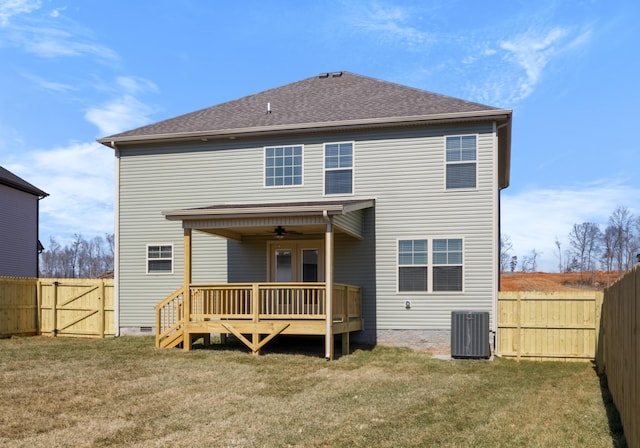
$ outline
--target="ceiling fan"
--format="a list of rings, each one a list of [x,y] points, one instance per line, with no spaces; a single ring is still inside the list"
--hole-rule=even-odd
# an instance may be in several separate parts
[[[302,233],[292,230],[288,230],[281,226],[276,226],[278,227],[274,228],[275,238],[280,239],[284,238],[285,234],[294,235],[299,235]]]

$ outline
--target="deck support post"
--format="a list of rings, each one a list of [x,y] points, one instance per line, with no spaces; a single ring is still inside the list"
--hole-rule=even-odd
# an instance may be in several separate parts
[[[341,334],[341,346],[342,344],[341,352],[342,356],[348,355],[350,351],[350,346],[349,331],[347,331]]]
[[[260,289],[258,284],[254,284],[252,290],[253,321],[256,325],[260,320]],[[260,347],[260,334],[255,332],[255,329],[252,335],[252,353],[257,356],[260,354],[259,345]],[[257,329],[257,325],[255,326]]]
[[[328,360],[334,360],[334,355],[333,318],[332,302],[333,290],[333,260],[334,256],[333,252],[334,246],[334,237],[331,219],[327,218],[325,237],[325,277],[326,289],[325,293],[326,303],[325,309],[326,315],[325,353],[325,358]]]
[[[185,351],[190,351],[193,343],[191,336],[187,331],[190,322],[191,306],[191,287],[190,287],[192,280],[192,230],[189,228],[184,228],[184,293],[183,302],[184,335],[183,347]]]

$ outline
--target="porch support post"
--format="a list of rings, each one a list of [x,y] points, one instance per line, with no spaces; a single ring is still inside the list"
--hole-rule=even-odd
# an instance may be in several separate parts
[[[188,332],[188,323],[190,322],[191,302],[191,291],[190,286],[192,282],[192,230],[189,228],[184,228],[184,292],[183,305],[184,311],[183,315],[184,323],[184,338],[183,347],[186,352],[192,349],[192,341],[191,336]]]
[[[325,238],[325,277],[326,289],[325,293],[326,303],[325,309],[326,315],[325,353],[325,358],[328,360],[334,360],[334,341],[332,324],[333,320],[332,301],[333,297],[333,261],[334,255],[333,251],[334,247],[334,235],[331,221],[327,219]]]

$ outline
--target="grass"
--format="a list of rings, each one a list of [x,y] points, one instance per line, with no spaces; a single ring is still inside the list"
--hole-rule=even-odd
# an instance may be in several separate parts
[[[402,349],[380,347],[357,349],[353,354],[328,363],[322,359],[323,348],[321,340],[274,341],[260,358],[250,355],[240,344],[188,352],[176,349],[155,350],[152,337],[126,337],[100,340],[33,338],[0,339],[0,446],[97,447],[284,447],[293,446],[316,447],[533,447],[601,447],[624,446],[619,426],[611,425],[598,376],[589,364],[466,360],[446,361],[434,359],[429,354]]]

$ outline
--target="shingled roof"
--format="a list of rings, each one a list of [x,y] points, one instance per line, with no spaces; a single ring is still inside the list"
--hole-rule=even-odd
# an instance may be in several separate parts
[[[0,185],[5,185],[15,189],[29,193],[36,196],[43,197],[49,196],[47,195],[49,194],[41,190],[4,168],[0,166]]]
[[[200,138],[269,132],[294,131],[351,126],[398,124],[441,119],[491,117],[501,116],[505,120],[510,117],[511,111],[488,106],[347,72],[322,73],[323,74],[201,110],[97,140],[106,145],[133,143],[137,142]]]

